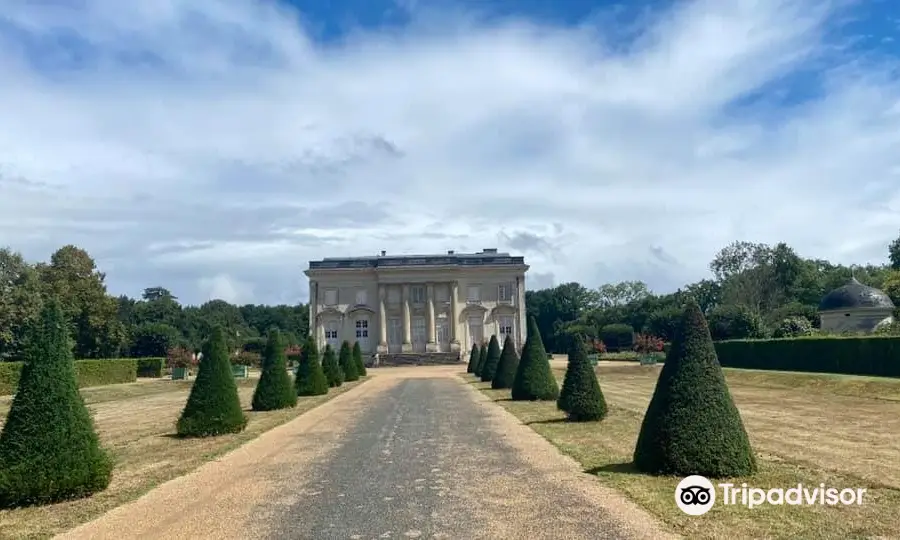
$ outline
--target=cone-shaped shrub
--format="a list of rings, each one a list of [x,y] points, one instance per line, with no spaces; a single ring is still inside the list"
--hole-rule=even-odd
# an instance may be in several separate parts
[[[215,326],[204,345],[196,379],[193,383],[189,397],[176,426],[178,436],[201,437],[240,432],[246,427],[247,419],[243,412],[233,374],[224,333],[220,326]]]
[[[279,329],[273,329],[269,331],[262,361],[262,372],[252,399],[252,408],[256,411],[265,411],[276,410],[295,406],[297,402],[297,396],[287,370],[287,363],[284,344]]]
[[[487,348],[487,358],[481,370],[481,382],[489,382],[493,379],[500,361],[501,350],[496,335],[492,335]]]
[[[339,364],[336,354],[330,344],[326,344],[322,361],[322,368],[326,378],[329,387],[338,387],[342,385],[344,376]]]
[[[594,369],[587,357],[587,353],[583,339],[579,336],[575,336],[571,343],[568,358],[568,366],[563,385],[557,404],[560,409],[566,412],[569,421],[578,422],[603,420],[607,413],[607,406],[596,376]]]
[[[329,386],[321,364],[319,360],[318,349],[315,340],[313,336],[309,336],[302,348],[295,376],[295,388],[297,396],[314,396],[327,394]]]
[[[731,396],[715,352],[707,323],[696,303],[692,302],[686,306],[678,324],[671,347],[659,376],[655,390],[645,415],[634,453],[634,464],[637,469],[646,473],[683,476],[700,475],[712,478],[746,476],[756,471],[756,461],[740,416]]]
[[[478,362],[473,373],[475,375],[480,378],[482,371],[487,359],[488,349],[488,344],[484,342],[480,348],[480,350]]]
[[[366,368],[362,358],[361,348],[360,347],[359,342],[355,342],[352,349],[352,355],[353,361],[357,371],[358,377],[363,377],[367,375]]]
[[[492,381],[492,389],[501,389],[512,388],[518,366],[519,360],[512,337],[509,334],[505,339],[498,366]]]
[[[356,366],[353,360],[351,348],[348,341],[344,341],[341,346],[339,354],[339,365],[343,374],[344,379],[342,380],[349,382],[358,380],[359,376],[357,373]]]
[[[29,328],[29,337],[17,390],[0,437],[0,505],[5,508],[55,502],[89,495],[105,489],[109,484],[113,462],[100,446],[91,416],[78,390],[67,324],[58,303],[51,301],[44,308],[40,319]]]
[[[477,344],[473,344],[470,354],[469,361],[467,367],[467,373],[474,373],[475,370],[480,360],[480,351]]]
[[[527,331],[527,335],[511,392],[512,400],[551,401],[558,399],[559,393],[559,388],[551,369],[547,355],[534,317],[529,317]]]

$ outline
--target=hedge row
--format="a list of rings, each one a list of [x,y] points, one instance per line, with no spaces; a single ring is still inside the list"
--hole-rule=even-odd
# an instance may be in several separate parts
[[[138,361],[134,359],[104,359],[102,360],[75,360],[74,365],[79,387],[84,387],[133,382],[136,382]],[[9,395],[14,393],[17,386],[23,362],[0,362],[0,395]]]
[[[754,340],[733,340],[716,342],[715,347],[720,364],[724,367],[753,369],[876,376],[900,377],[900,338],[893,336],[813,336],[793,338]]]
[[[164,374],[166,358],[158,357],[150,357],[146,358],[137,358],[137,377],[157,378],[161,378]]]

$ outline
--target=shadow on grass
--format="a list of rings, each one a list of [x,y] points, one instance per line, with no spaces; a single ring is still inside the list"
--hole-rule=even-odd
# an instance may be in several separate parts
[[[562,423],[566,423],[568,419],[564,418],[551,418],[553,419],[536,420],[524,423],[526,425],[553,424]]]
[[[631,462],[626,463],[612,463],[587,469],[584,472],[588,474],[595,475],[602,473],[610,473],[634,475],[644,475],[644,473],[635,468],[634,464]]]
[[[504,402],[515,401],[510,397],[497,397],[499,398],[494,398],[493,401],[498,402]]]

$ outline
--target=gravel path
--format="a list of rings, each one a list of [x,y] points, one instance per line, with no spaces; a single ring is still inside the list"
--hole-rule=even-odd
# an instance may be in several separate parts
[[[130,538],[359,539],[444,538],[465,540],[667,538],[650,516],[583,473],[575,462],[560,455],[549,443],[456,376],[457,367],[373,369],[373,379],[187,476],[171,481],[136,501],[62,536],[73,539]]]

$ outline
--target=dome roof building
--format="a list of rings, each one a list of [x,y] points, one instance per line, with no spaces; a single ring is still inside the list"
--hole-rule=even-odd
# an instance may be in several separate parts
[[[846,284],[830,292],[822,298],[819,307],[822,330],[833,332],[854,332],[867,333],[872,332],[875,328],[885,324],[890,324],[893,320],[892,314],[895,308],[894,304],[884,292],[861,283],[853,276]]]

